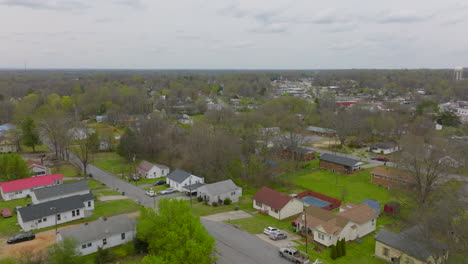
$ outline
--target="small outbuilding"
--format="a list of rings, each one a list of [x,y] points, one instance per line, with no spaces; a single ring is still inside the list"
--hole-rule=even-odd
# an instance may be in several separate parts
[[[384,205],[384,212],[388,215],[394,215],[399,214],[400,210],[400,204],[396,202],[390,202]]]

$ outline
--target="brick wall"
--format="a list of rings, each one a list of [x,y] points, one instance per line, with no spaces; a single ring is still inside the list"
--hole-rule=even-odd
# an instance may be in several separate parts
[[[343,174],[349,174],[348,170],[347,170],[346,166],[322,160],[320,160],[319,163],[319,168],[322,169],[328,170],[336,173]]]

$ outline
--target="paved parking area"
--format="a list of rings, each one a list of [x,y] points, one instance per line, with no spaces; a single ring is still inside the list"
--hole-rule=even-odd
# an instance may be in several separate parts
[[[291,246],[295,246],[299,245],[297,243],[292,241],[293,240],[300,240],[300,236],[292,233],[281,230],[281,231],[287,235],[287,238],[282,240],[278,240],[276,241],[272,240],[266,235],[262,233],[260,234],[256,234],[256,236],[262,240],[271,244],[279,248],[282,248]]]
[[[246,212],[241,210],[236,210],[238,211],[233,211],[222,213],[215,214],[201,217],[203,219],[211,221],[220,222],[231,220],[240,219],[251,217],[252,217],[252,215]]]

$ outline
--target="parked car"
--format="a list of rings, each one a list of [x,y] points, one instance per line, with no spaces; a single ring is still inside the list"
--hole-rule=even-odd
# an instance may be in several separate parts
[[[377,157],[371,156],[370,155],[370,159],[373,160],[377,160]]]
[[[279,250],[279,254],[280,256],[285,258],[292,262],[300,264],[306,264],[310,263],[309,258],[303,254],[298,250],[294,248],[280,248]]]
[[[287,235],[285,233],[281,232],[273,232],[268,235],[270,239],[275,240],[275,241],[278,240],[286,239],[287,237]]]
[[[172,188],[168,188],[164,190],[159,193],[163,195],[165,194],[168,194],[176,192],[176,189]]]
[[[6,208],[4,209],[2,209],[1,212],[2,217],[5,218],[12,217],[12,211],[11,213],[10,209]]]
[[[153,189],[149,189],[151,190],[146,191],[146,195],[150,196],[151,197],[155,196],[155,193]]]
[[[268,227],[264,229],[263,233],[267,235],[270,235],[272,233],[279,232],[281,231],[277,228],[273,227]]]
[[[159,185],[163,185],[166,184],[166,180],[160,180],[156,181],[152,184],[155,186]]]
[[[379,161],[385,162],[389,162],[389,159],[384,157],[380,157],[376,159]]]
[[[20,242],[27,241],[35,239],[35,234],[31,232],[27,232],[29,233],[21,233],[7,239],[7,243],[10,244],[18,243]]]

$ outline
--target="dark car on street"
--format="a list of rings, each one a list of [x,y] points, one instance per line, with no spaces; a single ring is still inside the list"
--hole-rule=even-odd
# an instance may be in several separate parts
[[[156,181],[152,184],[155,186],[159,185],[163,185],[166,184],[166,180],[160,180]]]
[[[35,234],[31,232],[27,232],[29,233],[21,233],[7,239],[7,243],[9,244],[13,244],[25,241],[27,241],[35,239]]]

